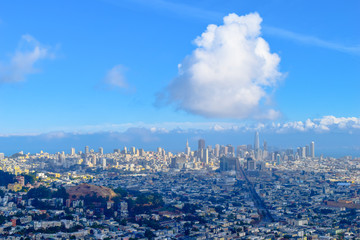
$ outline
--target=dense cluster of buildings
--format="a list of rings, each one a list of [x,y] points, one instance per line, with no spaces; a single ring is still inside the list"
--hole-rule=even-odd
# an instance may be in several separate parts
[[[0,155],[0,170],[14,175],[13,182],[1,187],[0,196],[0,236],[11,239],[19,239],[25,236],[31,239],[59,239],[68,238],[85,239],[89,238],[100,239],[295,239],[360,239],[360,158],[345,157],[340,159],[319,157],[315,156],[315,146],[314,141],[304,147],[269,152],[266,141],[261,148],[258,132],[253,145],[225,145],[205,146],[205,140],[200,139],[196,150],[192,151],[187,141],[184,152],[172,153],[160,148],[154,151],[133,148],[114,149],[113,153],[105,153],[102,147],[97,152],[85,146],[85,152],[77,152],[72,148],[69,154],[62,153],[52,154],[44,152],[33,154],[18,153],[11,156]],[[96,199],[78,199],[73,196],[60,196],[57,192],[83,183],[115,189],[122,189],[115,198],[102,199],[104,203],[98,203]],[[40,187],[49,189],[53,193],[45,198],[34,197],[29,191]],[[162,198],[156,206],[151,201],[156,194]],[[28,176],[32,176],[34,181],[28,182]]]

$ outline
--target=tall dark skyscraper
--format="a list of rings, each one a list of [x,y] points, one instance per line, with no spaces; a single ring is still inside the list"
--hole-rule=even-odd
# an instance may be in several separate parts
[[[259,157],[260,153],[259,155],[260,149],[259,133],[260,132],[257,132],[255,133],[254,146],[255,160],[259,160],[260,156]]]
[[[205,140],[203,139],[199,139],[198,142],[198,150],[205,149]]]
[[[259,150],[260,146],[259,139],[259,132],[256,132],[255,134],[254,145],[254,149],[255,151]]]
[[[306,157],[309,157],[310,155],[310,149],[308,145],[305,146],[305,151]]]
[[[203,139],[199,139],[198,142],[198,154],[197,154],[199,159],[200,159],[201,162],[203,159],[204,152],[205,148],[205,140]]]

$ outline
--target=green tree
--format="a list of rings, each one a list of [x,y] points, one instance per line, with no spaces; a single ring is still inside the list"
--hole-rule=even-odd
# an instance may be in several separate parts
[[[149,239],[153,239],[156,235],[149,229],[146,229],[144,236]]]
[[[65,188],[63,187],[61,187],[56,191],[52,194],[53,199],[54,198],[63,198],[65,200],[69,198],[69,194],[67,193]]]
[[[30,183],[30,184],[34,184],[34,183],[36,180],[36,175],[34,174],[30,174],[28,175],[24,174],[21,176],[25,176],[24,177],[25,184]]]
[[[114,188],[114,192],[118,194],[122,198],[126,197],[128,194],[128,192],[124,189],[120,187],[119,187],[115,189]]]
[[[182,209],[183,212],[188,213],[194,214],[199,207],[196,205],[188,203],[185,203],[183,208]]]
[[[0,170],[0,186],[6,186],[11,183],[14,183],[15,181],[14,177],[16,176],[8,172],[3,172],[5,171]]]
[[[34,188],[30,189],[28,193],[27,192],[27,197],[30,198],[38,198],[42,199],[47,198],[51,198],[52,195],[51,190],[44,186],[40,186],[39,188]]]

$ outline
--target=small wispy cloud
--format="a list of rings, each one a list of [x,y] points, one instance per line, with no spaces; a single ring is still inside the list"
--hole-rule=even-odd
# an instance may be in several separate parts
[[[135,129],[146,129],[153,133],[159,133],[164,134],[176,132],[181,133],[208,132],[234,132],[251,133],[255,131],[260,131],[264,133],[273,134],[302,133],[314,133],[318,134],[327,133],[343,133],[350,134],[355,133],[360,134],[360,117],[337,117],[330,115],[319,118],[295,121],[280,122],[272,121],[268,121],[263,123],[259,122],[224,122],[220,121],[198,122],[158,122],[152,123],[140,122],[118,123],[106,123],[95,125],[86,125],[66,127],[60,127],[43,131],[40,130],[27,133],[13,133],[9,132],[0,134],[0,137],[23,136],[36,136],[41,135],[50,138],[61,138],[69,134],[93,134],[106,132],[115,133],[120,133],[132,131]]]
[[[264,33],[274,35],[279,37],[292,40],[301,43],[305,44],[329,49],[338,51],[340,52],[356,54],[360,54],[360,44],[356,46],[346,46],[342,44],[329,41],[321,39],[317,37],[308,35],[301,34],[275,27],[266,26],[265,28],[264,26]]]
[[[226,14],[219,11],[213,11],[181,3],[177,3],[165,0],[127,0],[134,4],[141,4],[142,6],[149,7],[155,9],[173,13],[178,16],[181,16],[214,21],[221,18]],[[267,26],[263,28],[264,33],[269,34],[288,39],[305,44],[329,49],[334,50],[341,52],[355,54],[360,54],[360,45],[351,46],[347,46],[341,43],[337,43],[333,42],[310,35],[302,34],[276,27]],[[106,1],[115,5],[121,4],[112,0],[106,0]]]
[[[7,83],[20,82],[26,79],[27,75],[36,73],[41,71],[35,67],[36,63],[44,59],[51,59],[55,57],[55,54],[52,52],[50,47],[44,46],[38,42],[35,38],[30,35],[23,35],[21,38],[20,44],[8,63],[4,63],[0,62],[0,83]]]
[[[142,6],[151,8],[156,10],[160,10],[165,12],[174,14],[177,16],[181,16],[195,18],[199,19],[208,20],[221,19],[224,14],[220,13],[220,12],[208,10],[201,8],[181,3],[177,3],[165,0],[126,0],[122,2],[120,1],[109,0],[105,0],[105,1],[114,5],[122,5],[127,2],[133,4],[142,5]]]
[[[292,132],[314,132],[319,133],[334,132],[332,131],[339,132],[348,133],[352,131],[360,131],[360,117],[337,117],[331,115],[327,116],[324,116],[320,118],[310,119],[303,121],[297,121],[279,122],[273,121],[264,123],[254,122],[220,122],[167,122],[149,123],[139,122],[115,124],[106,124],[92,125],[77,127],[80,133],[93,133],[101,131],[119,132],[123,132],[129,129],[142,128],[151,130],[151,132],[155,132],[168,133],[174,131],[184,132],[205,131],[213,131],[217,132],[224,131],[232,131],[249,132],[260,131],[280,134]],[[70,133],[73,129],[66,129]]]
[[[208,19],[221,18],[223,14],[213,11],[203,9],[180,3],[176,3],[168,1],[162,0],[154,0],[150,1],[146,0],[139,0],[137,1],[142,2],[156,8],[160,8],[169,11],[176,13],[180,15],[184,15],[191,16],[203,19]]]
[[[51,132],[39,135],[48,140],[58,139],[61,139],[67,137],[67,133],[66,133],[62,131],[58,131],[54,132]]]
[[[126,69],[123,65],[116,65],[106,73],[106,75],[103,80],[103,82],[106,86],[106,88],[111,89],[125,89],[129,88],[129,84],[128,84],[126,79],[124,73]]]

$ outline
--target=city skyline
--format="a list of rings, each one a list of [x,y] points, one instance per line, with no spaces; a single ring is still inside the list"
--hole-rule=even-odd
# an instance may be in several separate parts
[[[175,153],[182,152],[186,152],[187,146],[192,150],[201,150],[200,141],[204,141],[201,146],[212,146],[221,145],[226,146],[230,144],[235,147],[242,145],[252,145],[255,150],[257,132],[238,132],[198,131],[193,132],[185,131],[175,131],[162,133],[156,132],[155,133],[145,129],[134,129],[126,134],[118,133],[114,132],[110,133],[96,133],[88,135],[74,134],[61,134],[61,138],[55,135],[43,135],[28,137],[18,136],[14,137],[0,138],[0,144],[4,153],[9,156],[13,154],[21,151],[32,154],[42,151],[53,153],[64,151],[71,149],[83,149],[87,146],[93,149],[101,149],[105,152],[111,152],[115,149],[126,147],[130,149],[132,147],[141,148],[147,151],[156,151],[159,147]],[[259,149],[264,151],[264,149],[273,151],[278,150],[284,151],[288,149],[296,150],[298,146],[308,145],[307,152],[311,153],[311,142],[317,142],[317,153],[326,157],[340,157],[349,156],[358,157],[360,153],[360,149],[356,147],[357,143],[357,135],[349,134],[345,139],[343,133],[338,133],[338,138],[329,138],[327,134],[304,136],[298,133],[276,134],[260,132],[259,143]],[[339,137],[343,145],[339,145]],[[352,148],[347,146],[353,146]]]
[[[170,150],[163,146],[150,149],[143,148],[142,146],[127,144],[120,146],[115,144],[112,149],[108,148],[106,149],[105,153],[127,153],[134,154],[136,153],[135,149],[143,151],[155,152],[158,151],[167,151],[175,153],[175,154],[182,153],[188,156],[194,154],[201,161],[207,160],[210,153],[211,153],[218,158],[220,153],[226,156],[228,152],[234,156],[238,156],[239,151],[243,151],[244,145],[248,151],[252,151],[255,160],[260,160],[267,157],[269,152],[280,152],[288,154],[288,152],[297,152],[298,156],[315,158],[315,142],[311,141],[307,146],[294,146],[280,147],[275,145],[268,147],[268,143],[266,139],[261,140],[262,146],[260,143],[260,134],[256,130],[254,138],[254,145],[244,142],[238,143],[233,146],[230,142],[225,143],[211,142],[210,144],[206,144],[205,139],[199,138],[197,141],[197,147],[191,148],[187,137],[185,147],[183,151],[177,150]],[[104,154],[104,150],[103,146],[96,145],[96,147],[92,148],[87,145],[83,146],[85,151],[80,150],[72,145],[68,145],[72,147],[67,150],[63,149],[56,149],[56,151],[50,151],[49,153],[66,153],[72,156],[76,154],[76,149],[78,154],[82,154],[89,155],[90,153],[99,153],[100,155]],[[37,154],[41,152],[48,152],[47,149],[43,149],[36,151],[28,152],[21,150],[14,152],[5,152],[8,156],[19,153],[24,154]],[[345,155],[326,155],[322,152],[319,154],[323,157],[345,157]],[[0,153],[4,157],[5,153]],[[126,151],[128,147],[130,151]],[[98,152],[96,150],[97,147]]]

